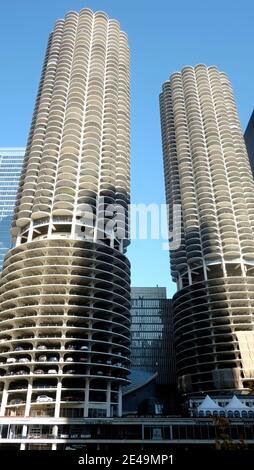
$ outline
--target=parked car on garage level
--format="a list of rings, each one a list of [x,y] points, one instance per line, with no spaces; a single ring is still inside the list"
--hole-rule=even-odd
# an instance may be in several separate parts
[[[53,402],[53,398],[46,395],[41,395],[37,397],[36,402]]]
[[[34,372],[34,374],[39,374],[37,375],[44,374],[45,374],[44,370],[40,369],[35,369]]]
[[[16,363],[17,361],[15,358],[11,357],[9,359],[8,357],[6,363]]]
[[[80,357],[79,360],[81,362],[88,362],[88,358],[86,357]]]
[[[13,405],[25,403],[22,399],[13,399],[10,401],[10,405]]]
[[[18,362],[21,363],[29,362],[30,360],[31,359],[27,357],[24,357],[20,358]]]
[[[42,355],[38,357],[38,361],[41,362],[46,362],[47,360],[47,356],[46,355]]]
[[[58,362],[58,358],[56,356],[52,356],[50,357],[49,357],[48,361],[51,362]]]
[[[72,357],[67,357],[66,359],[65,357],[65,362],[74,362],[74,358]]]

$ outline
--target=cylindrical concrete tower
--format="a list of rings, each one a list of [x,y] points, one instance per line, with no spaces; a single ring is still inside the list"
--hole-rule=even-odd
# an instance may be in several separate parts
[[[0,288],[0,382],[2,390],[1,417],[39,417],[57,418],[108,417],[121,415],[121,386],[127,382],[129,363],[129,283],[129,263],[124,254],[128,241],[129,176],[130,142],[129,49],[126,34],[121,31],[117,21],[108,19],[105,13],[84,9],[79,13],[69,12],[64,19],[57,22],[53,32],[50,36],[36,103],[17,200],[13,226],[14,246],[5,258]],[[54,436],[58,432],[54,426]]]
[[[182,216],[182,231],[181,246],[170,253],[173,280],[177,282],[178,292],[174,295],[173,304],[179,385],[183,393],[239,391],[247,393],[254,381],[254,183],[230,83],[226,75],[216,68],[198,64],[195,68],[186,66],[180,73],[174,73],[164,85],[160,100],[166,193],[167,202],[169,206],[169,229],[173,230],[173,204],[181,204]]]

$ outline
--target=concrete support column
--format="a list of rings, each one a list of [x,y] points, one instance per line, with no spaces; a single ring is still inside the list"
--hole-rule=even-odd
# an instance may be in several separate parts
[[[21,236],[20,233],[17,237],[16,242],[16,246],[19,246],[21,243]]]
[[[54,425],[52,430],[53,438],[56,439],[57,439],[58,435],[58,425]],[[57,445],[58,444],[54,443],[52,445],[52,450],[57,450]]]
[[[122,415],[122,387],[123,386],[119,385],[118,398],[118,417],[121,417]]]
[[[50,238],[52,234],[53,230],[53,224],[51,216],[50,218],[48,228],[48,237]]]
[[[222,264],[223,276],[226,277],[227,277],[227,275],[226,266],[224,261],[223,259]]]
[[[4,416],[5,414],[5,408],[7,403],[8,395],[7,389],[7,385],[5,385],[2,393],[2,399],[0,411],[0,416]]]
[[[33,224],[31,223],[29,227],[28,236],[27,241],[28,243],[32,241],[33,233],[34,228],[33,230]]]
[[[30,412],[31,401],[32,393],[32,384],[30,383],[28,383],[27,395],[26,399],[25,412],[25,416],[29,416]]]
[[[208,280],[207,271],[207,267],[205,262],[203,259],[203,266],[204,280],[207,281]]]
[[[23,425],[22,432],[22,438],[26,438],[27,436],[28,427],[27,425]],[[24,450],[26,449],[26,445],[25,443],[21,443],[20,448],[20,450]]]
[[[53,436],[56,438],[57,438],[58,432],[58,425],[54,425],[52,431]]]
[[[241,264],[241,268],[242,276],[245,277],[246,277],[246,266],[242,260]]]
[[[111,384],[110,382],[108,383],[107,384],[106,400],[107,404],[106,413],[106,417],[110,417],[111,415]]]
[[[192,275],[190,267],[188,265],[188,277],[189,285],[192,285]]]
[[[84,409],[84,417],[88,417],[88,411],[89,411],[88,407],[89,401],[89,380],[90,379],[86,378],[85,387],[85,392]]]
[[[75,223],[76,219],[75,221],[76,214],[73,218],[72,222],[71,231],[71,235],[70,235],[72,239],[75,239],[76,237],[76,225]]]

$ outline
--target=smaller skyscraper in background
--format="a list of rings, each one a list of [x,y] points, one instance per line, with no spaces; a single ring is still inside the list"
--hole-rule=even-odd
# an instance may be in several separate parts
[[[172,363],[173,347],[173,334],[171,316],[171,300],[166,298],[166,287],[135,287],[131,289],[131,310],[132,324],[131,329],[132,343],[131,352],[132,368],[136,368],[142,370],[153,373],[157,372],[158,376],[157,382],[165,384],[174,383],[174,368]]]
[[[244,136],[245,141],[248,154],[252,171],[252,172],[254,176],[254,111],[253,111],[247,126]]]
[[[166,287],[132,287],[131,292],[131,368],[132,372],[131,377],[132,385],[139,381],[142,388],[142,377],[144,382],[149,382],[147,372],[151,376],[157,373],[156,382],[156,396],[161,402],[170,407],[170,402],[174,403],[173,394],[171,401],[169,398],[173,390],[175,390],[176,379],[173,330],[171,300],[166,298]],[[138,389],[138,382],[135,389]]]
[[[0,148],[0,271],[1,271],[5,255],[11,246],[11,239],[10,232],[12,217],[16,199],[16,195],[23,163],[25,148]]]

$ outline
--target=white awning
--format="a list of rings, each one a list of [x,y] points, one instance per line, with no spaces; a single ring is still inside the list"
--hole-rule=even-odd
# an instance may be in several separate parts
[[[206,395],[205,399],[203,401],[198,407],[198,411],[219,411],[223,409],[218,405],[212,399],[209,395]]]
[[[244,404],[234,395],[230,401],[224,408],[225,411],[241,411],[245,410],[247,411],[251,409]]]

